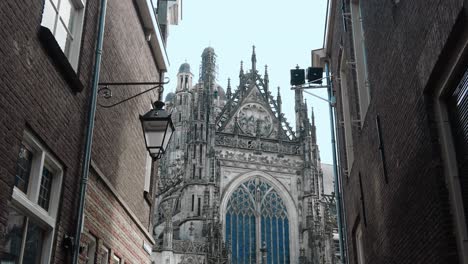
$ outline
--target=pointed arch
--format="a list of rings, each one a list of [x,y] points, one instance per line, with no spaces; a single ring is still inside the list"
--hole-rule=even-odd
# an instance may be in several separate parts
[[[297,263],[299,255],[299,234],[298,225],[299,227],[298,219],[299,219],[297,206],[293,198],[287,188],[278,180],[269,174],[261,171],[251,171],[237,177],[225,186],[222,194],[220,208],[220,212],[223,228],[223,234],[226,234],[226,224],[225,219],[229,202],[230,199],[235,191],[245,183],[253,179],[259,178],[257,179],[268,184],[273,188],[284,204],[287,212],[287,217],[289,221],[289,241],[290,263]],[[257,245],[257,249],[261,247],[261,241],[256,241]],[[266,195],[268,190],[265,190],[264,196]]]

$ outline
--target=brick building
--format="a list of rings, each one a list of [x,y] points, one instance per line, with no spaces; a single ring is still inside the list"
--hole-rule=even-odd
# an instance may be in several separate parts
[[[345,222],[344,234],[347,246],[347,262],[353,263],[468,263],[467,216],[468,201],[467,180],[468,70],[468,2],[461,0],[431,1],[388,1],[330,0],[324,48],[312,52],[313,63],[317,66],[328,64],[331,70],[333,88],[337,99],[336,108],[341,184],[344,204]]]
[[[92,91],[101,0],[44,0],[32,3],[5,1],[0,2],[1,39],[0,88],[1,151],[0,172],[0,263],[72,263],[72,249],[80,250],[80,263],[149,263],[153,239],[150,233],[153,195],[152,188],[153,177],[152,162],[146,151],[139,116],[151,109],[151,102],[158,99],[158,93],[154,91],[121,105],[111,108],[97,107],[84,217],[84,223],[80,245],[73,246],[78,220],[79,190],[82,174],[82,166],[89,107]],[[158,1],[108,1],[106,9],[103,48],[99,82],[160,82],[169,64],[165,50],[168,24],[178,22],[179,2],[158,8]],[[110,101],[99,98],[97,103],[106,105],[149,88],[144,86],[117,86]],[[162,35],[156,16],[165,25]]]

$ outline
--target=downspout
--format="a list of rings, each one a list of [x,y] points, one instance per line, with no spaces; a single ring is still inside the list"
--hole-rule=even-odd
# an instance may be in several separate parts
[[[346,263],[344,252],[344,246],[343,233],[344,227],[342,223],[341,199],[340,186],[339,188],[340,182],[338,179],[337,160],[336,146],[335,133],[335,129],[334,114],[332,102],[334,102],[334,97],[332,93],[332,84],[330,80],[329,65],[328,61],[326,61],[325,66],[327,86],[328,98],[329,102],[329,108],[331,135],[331,139],[333,159],[333,169],[334,177],[335,185],[334,183],[335,191],[336,203],[337,217],[337,221],[339,237],[339,245],[341,262],[342,264]]]
[[[101,62],[104,33],[105,19],[106,14],[107,0],[100,0],[100,7],[98,31],[93,72],[90,102],[88,112],[88,121],[86,131],[85,145],[82,163],[82,174],[80,183],[79,198],[75,236],[73,251],[73,264],[77,264],[79,257],[80,240],[84,221],[84,210],[87,186],[91,159],[92,144],[95,116],[96,112],[98,84],[99,80]]]

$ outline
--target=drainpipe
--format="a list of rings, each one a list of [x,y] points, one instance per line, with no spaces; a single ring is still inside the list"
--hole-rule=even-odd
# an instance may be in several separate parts
[[[332,102],[334,102],[334,97],[332,93],[332,84],[330,80],[329,65],[328,61],[326,61],[325,66],[327,86],[329,105],[330,124],[331,130],[331,137],[333,160],[333,169],[334,177],[335,185],[334,183],[336,201],[337,219],[339,238],[339,245],[341,262],[342,264],[346,263],[344,252],[344,245],[343,234],[344,226],[342,223],[341,196],[340,189],[339,184],[340,186],[340,181],[338,180],[337,159],[336,146],[335,133],[335,129],[334,114]]]
[[[100,0],[100,8],[97,41],[96,45],[94,66],[92,80],[91,95],[88,113],[88,124],[87,122],[85,145],[82,163],[82,174],[80,183],[79,198],[75,236],[73,251],[73,264],[77,264],[79,257],[80,240],[84,221],[84,209],[88,178],[89,180],[89,172],[91,159],[92,143],[97,101],[97,95],[101,61],[104,32],[106,10],[107,4],[107,0]]]

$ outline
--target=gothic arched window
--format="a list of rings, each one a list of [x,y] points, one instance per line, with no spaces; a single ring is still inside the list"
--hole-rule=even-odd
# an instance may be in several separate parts
[[[228,202],[226,212],[226,240],[229,241],[231,249],[231,259],[233,264],[242,263],[255,263],[262,258],[260,249],[265,244],[266,250],[266,263],[273,264],[277,264],[290,263],[289,234],[289,223],[286,208],[280,196],[274,188],[259,178],[255,178],[241,184],[232,194]]]

